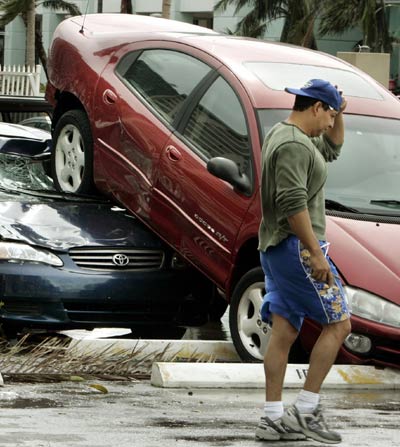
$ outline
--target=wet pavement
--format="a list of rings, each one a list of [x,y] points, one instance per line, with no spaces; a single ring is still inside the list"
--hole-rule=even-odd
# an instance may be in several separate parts
[[[101,382],[97,381],[49,383],[45,384],[8,383],[6,379],[4,388],[0,388],[0,445],[6,447],[109,447],[210,446],[261,446],[272,444],[254,440],[254,432],[263,407],[263,392],[259,390],[210,390],[164,389],[152,387],[148,381],[132,382]],[[400,399],[399,392],[353,391],[340,392],[331,390],[323,395],[327,418],[332,428],[341,432],[343,437],[342,447],[397,447],[399,443]],[[313,441],[272,442],[273,446],[296,446],[300,447],[324,445]],[[285,390],[285,403],[291,403],[298,391]],[[105,387],[109,393],[103,393],[89,385],[99,384]]]
[[[73,380],[54,383],[30,383],[18,382],[11,376],[4,375],[4,387],[0,387],[0,447],[177,447],[270,446],[305,447],[326,445],[311,440],[284,442],[263,442],[254,440],[254,432],[262,412],[264,400],[263,390],[195,389],[165,389],[152,387],[149,380],[131,381],[101,381],[97,379],[82,381]],[[391,391],[367,390],[326,390],[323,394],[323,403],[326,409],[326,418],[330,426],[342,434],[344,440],[340,445],[344,447],[398,447],[400,435],[400,390]],[[226,314],[220,323],[210,323],[200,328],[188,328],[184,338],[198,340],[230,340]],[[286,404],[293,402],[299,390],[285,389],[284,398]]]

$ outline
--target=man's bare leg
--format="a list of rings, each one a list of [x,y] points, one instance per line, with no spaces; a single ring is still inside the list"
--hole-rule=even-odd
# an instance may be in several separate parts
[[[310,357],[310,364],[306,380],[304,386],[304,390],[315,393],[319,393],[322,384],[333,364],[336,358],[338,352],[345,339],[349,334],[351,330],[351,324],[349,319],[324,326],[320,335],[312,350]]]
[[[274,313],[271,335],[264,357],[264,368],[266,379],[266,401],[282,401],[282,390],[290,349],[298,334],[297,330],[284,318]]]

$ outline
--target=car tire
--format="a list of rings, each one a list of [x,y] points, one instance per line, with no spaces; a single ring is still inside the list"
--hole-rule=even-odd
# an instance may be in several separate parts
[[[259,362],[263,361],[264,355],[271,333],[271,329],[270,325],[262,321],[259,312],[265,293],[265,279],[262,267],[258,267],[251,270],[244,275],[238,283],[234,291],[230,305],[229,316],[229,323],[232,341],[241,360],[245,362]],[[298,336],[292,346],[289,356],[289,363],[308,363],[309,357],[303,348],[299,337]]]
[[[83,110],[70,110],[62,115],[55,127],[53,138],[53,148],[51,158],[51,170],[52,176],[56,189],[61,192],[81,194],[92,194],[94,189],[93,176],[93,140],[89,120],[86,114]]]
[[[265,350],[270,334],[270,328],[266,323],[262,322],[259,312],[265,292],[264,274],[261,267],[257,267],[247,272],[239,281],[234,290],[230,304],[229,315],[229,326],[233,343],[238,354],[242,361],[247,362],[262,362]]]

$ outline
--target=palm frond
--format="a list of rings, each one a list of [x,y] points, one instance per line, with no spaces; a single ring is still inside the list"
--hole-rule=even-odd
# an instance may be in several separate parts
[[[0,25],[4,26],[12,21],[19,15],[26,12],[28,10],[30,2],[29,0],[0,0],[0,10],[2,13],[0,19]]]
[[[41,3],[44,7],[49,9],[53,11],[60,10],[67,12],[72,16],[81,15],[81,12],[78,6],[74,3],[62,0],[46,0]]]
[[[364,11],[364,6],[365,0],[331,0],[326,2],[322,5],[319,17],[320,19],[320,23],[318,31],[321,36],[328,34],[341,34],[350,29],[356,27],[361,23]]]

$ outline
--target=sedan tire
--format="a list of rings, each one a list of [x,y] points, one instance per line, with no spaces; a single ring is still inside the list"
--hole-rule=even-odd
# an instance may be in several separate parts
[[[56,125],[53,137],[53,149],[51,159],[51,170],[54,183],[57,190],[62,192],[82,194],[88,194],[92,193],[94,188],[93,179],[93,140],[91,132],[90,125],[87,115],[83,110],[70,110],[61,116]]]
[[[266,348],[270,338],[272,329],[270,325],[262,321],[259,311],[265,294],[265,283],[263,269],[259,267],[251,270],[244,275],[235,288],[230,305],[229,322],[232,340],[238,354],[242,361],[247,362],[259,362],[263,361]],[[291,348],[289,355],[289,362],[305,364],[310,360],[302,345],[300,338],[298,336]]]
[[[262,362],[271,331],[269,326],[261,320],[259,312],[265,292],[264,274],[260,266],[247,272],[240,280],[235,288],[230,305],[229,318],[229,323],[232,340],[238,354],[243,362]]]

